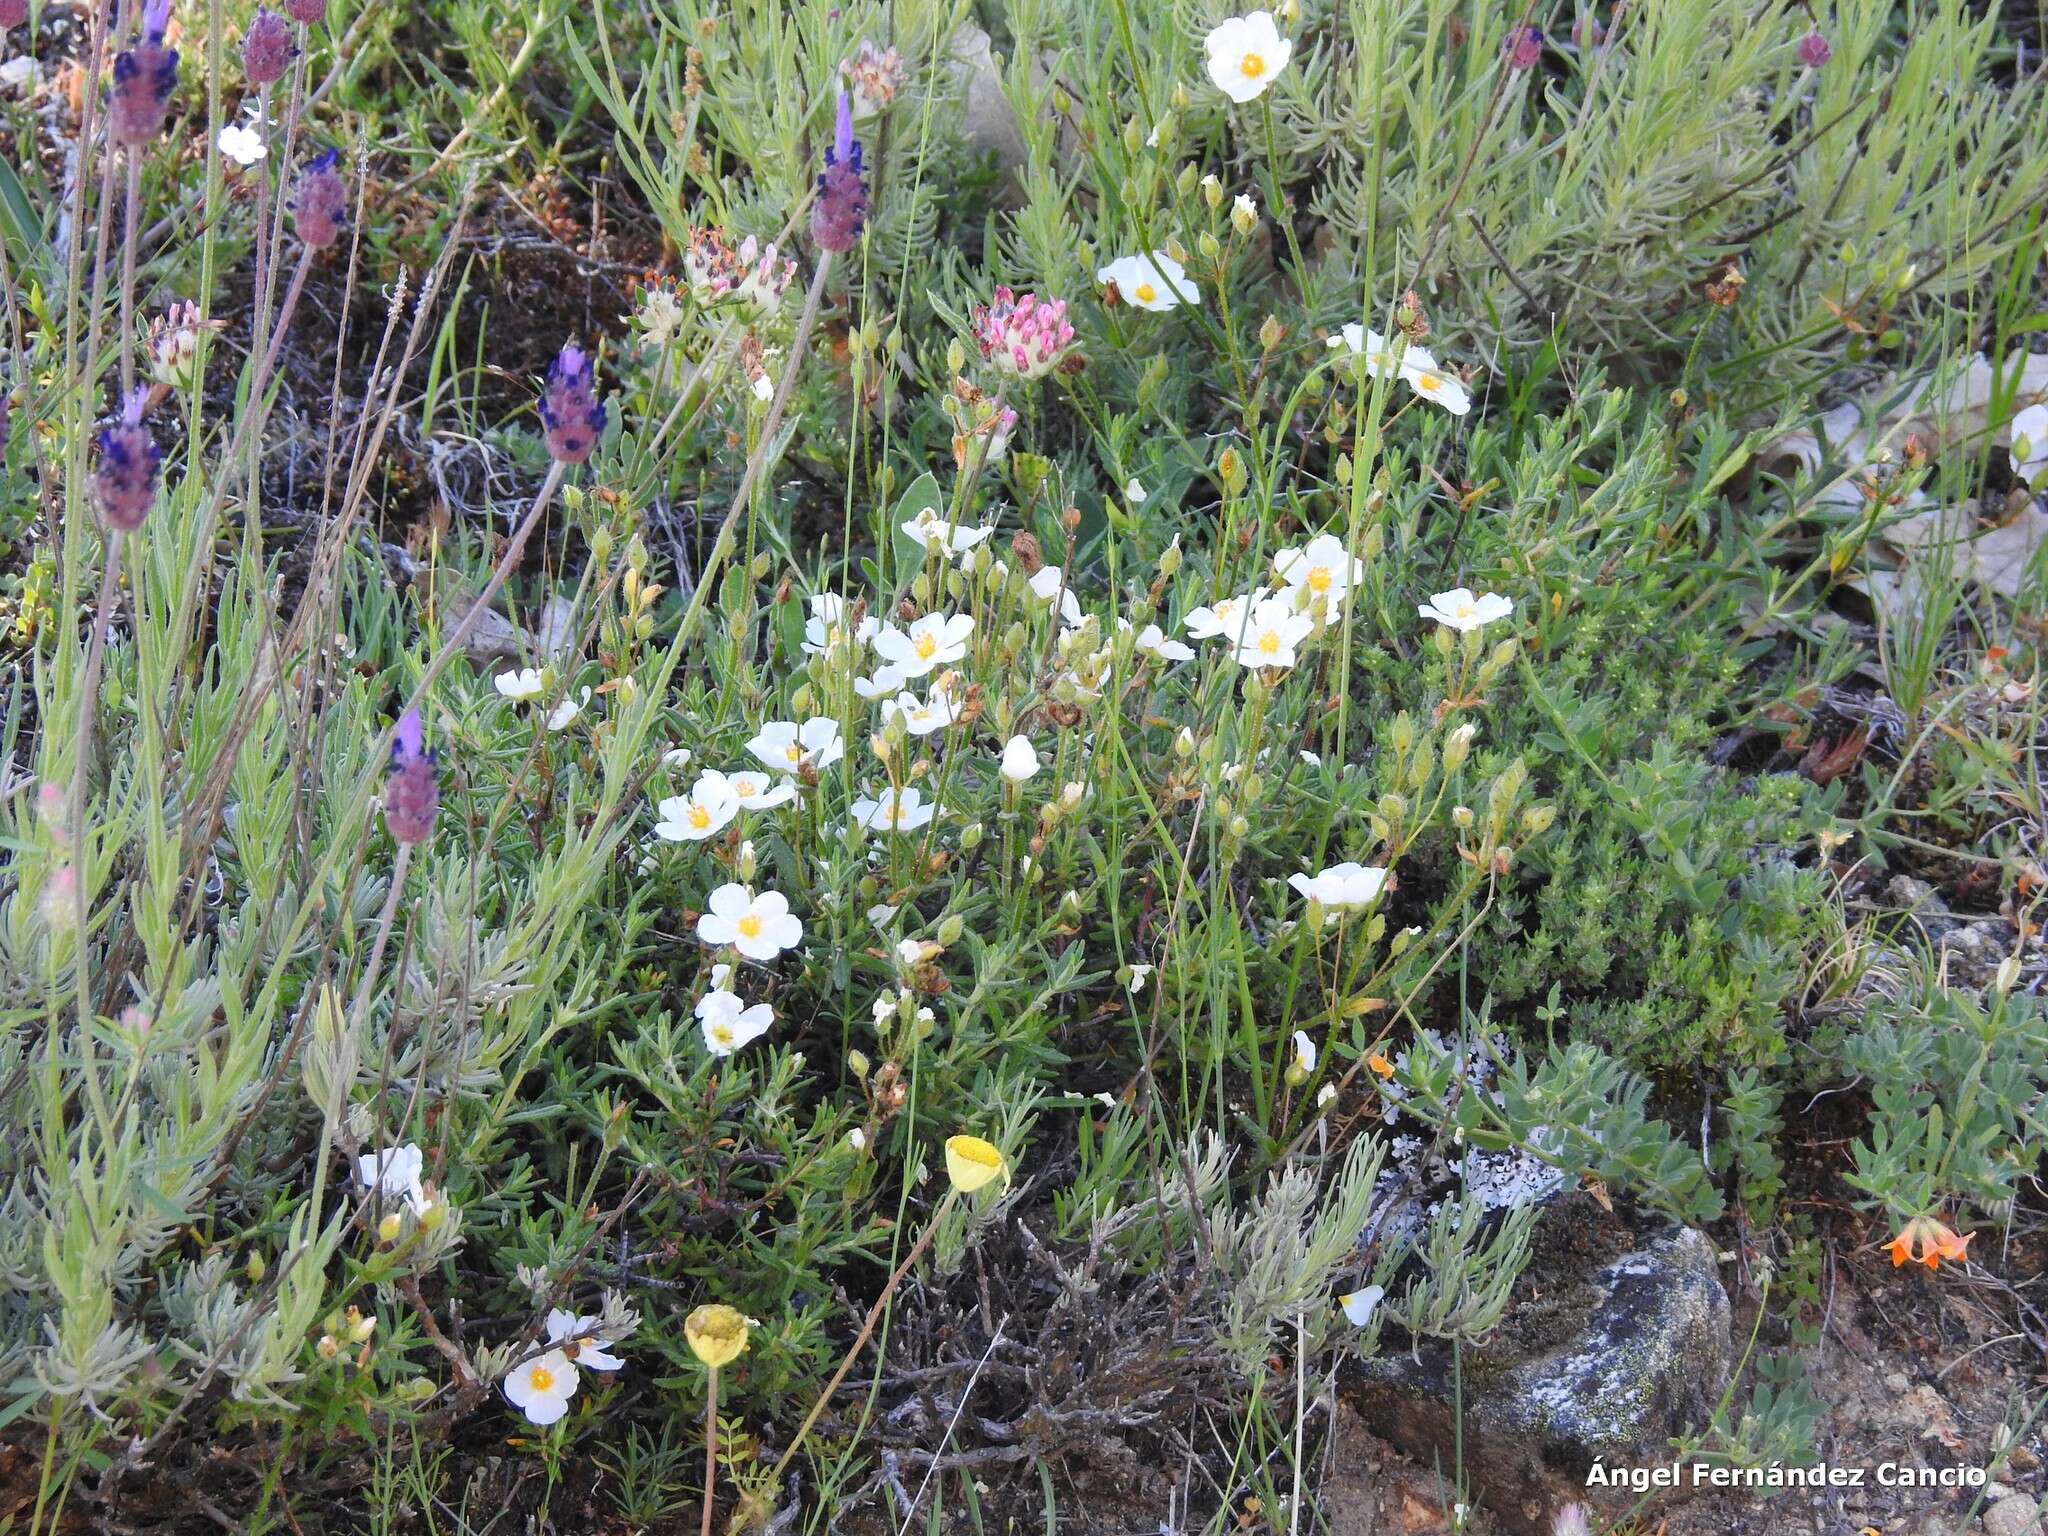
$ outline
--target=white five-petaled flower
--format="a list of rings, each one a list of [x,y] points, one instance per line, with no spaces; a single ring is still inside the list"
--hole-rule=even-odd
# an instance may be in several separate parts
[[[1070,627],[1079,627],[1083,621],[1083,615],[1074,592],[1067,583],[1064,571],[1060,566],[1044,565],[1028,579],[1029,588],[1035,597],[1044,602],[1051,603],[1057,599],[1061,622]]]
[[[746,1006],[735,993],[719,985],[698,1000],[694,1008],[707,1049],[715,1056],[727,1056],[758,1038],[770,1028],[774,1019],[773,1007],[765,1003]]]
[[[707,910],[698,920],[697,935],[706,945],[734,947],[743,956],[758,961],[770,961],[802,941],[803,922],[790,912],[787,899],[778,892],[765,891],[757,895],[746,885],[729,882],[714,889],[707,898]]]
[[[1169,310],[1183,303],[1199,303],[1199,286],[1188,278],[1182,265],[1163,250],[1120,257],[1098,269],[1096,275],[1098,283],[1115,285],[1122,300],[1149,312]]]
[[[612,1354],[597,1333],[602,1320],[594,1316],[582,1316],[563,1309],[553,1309],[547,1314],[546,1327],[549,1343],[555,1346],[578,1367],[604,1372],[623,1369],[624,1361]]]
[[[1333,603],[1341,599],[1353,584],[1364,578],[1365,563],[1349,555],[1342,540],[1324,533],[1302,547],[1282,550],[1274,558],[1274,570],[1288,586],[1310,599],[1321,597]]]
[[[1403,353],[1400,364],[1400,376],[1416,394],[1442,407],[1455,416],[1464,416],[1471,408],[1470,397],[1463,385],[1424,348],[1411,346]]]
[[[423,1185],[424,1157],[419,1145],[409,1143],[377,1151],[356,1158],[357,1178],[367,1190],[372,1190],[385,1201],[404,1201],[417,1213],[423,1212],[427,1204]]]
[[[850,809],[855,826],[869,830],[907,832],[921,829],[933,820],[939,809],[935,802],[925,802],[921,790],[913,786],[900,790],[886,789],[876,798],[857,799]]]
[[[1013,735],[1006,743],[1001,756],[1000,771],[1003,777],[1011,783],[1021,784],[1036,775],[1040,769],[1040,758],[1032,742],[1024,734]]]
[[[1384,1287],[1377,1285],[1368,1285],[1362,1289],[1342,1295],[1338,1299],[1347,1319],[1353,1326],[1363,1328],[1369,1324],[1385,1294]]]
[[[1235,642],[1244,628],[1248,609],[1260,594],[1252,593],[1230,596],[1217,600],[1213,605],[1197,607],[1185,616],[1183,623],[1189,637],[1195,639],[1221,638]]]
[[[849,604],[838,593],[820,593],[809,598],[810,613],[801,649],[807,654],[822,654],[834,647],[850,641],[856,647],[867,644],[879,628],[879,621],[872,613],[864,613],[850,632],[845,622]]]
[[[906,690],[882,702],[881,713],[885,723],[899,715],[904,719],[905,727],[912,736],[922,737],[951,726],[961,717],[962,705],[940,679],[931,688],[928,700],[921,700],[914,691]]]
[[[565,1415],[579,1384],[577,1369],[561,1349],[552,1349],[513,1368],[504,1379],[503,1388],[508,1401],[521,1410],[532,1424],[543,1426],[555,1423]]]
[[[670,842],[701,841],[720,833],[731,821],[739,808],[738,797],[724,774],[711,770],[701,775],[686,795],[664,798],[657,806],[656,836]]]
[[[1429,602],[1418,606],[1419,615],[1462,633],[1473,632],[1512,614],[1514,605],[1509,598],[1495,594],[1475,594],[1463,587],[1433,595]]]
[[[1394,377],[1400,374],[1405,338],[1398,336],[1390,340],[1376,331],[1354,322],[1343,326],[1338,334],[1331,336],[1326,344],[1330,347],[1347,346],[1351,352],[1364,357],[1367,372],[1376,377]]]
[[[1191,647],[1179,641],[1169,639],[1157,623],[1149,623],[1136,635],[1135,648],[1139,653],[1167,662],[1192,660],[1196,654]],[[1119,627],[1127,631],[1130,627],[1127,620],[1119,618]]]
[[[941,517],[929,506],[901,525],[903,532],[928,551],[935,548],[945,557],[952,558],[969,553],[995,531],[992,525],[974,527],[950,523]]]
[[[821,770],[843,759],[844,749],[839,723],[830,717],[818,716],[801,722],[783,721],[766,721],[748,745],[749,750],[766,766],[778,772],[794,774],[804,767]]]
[[[902,690],[907,678],[903,668],[890,665],[878,668],[871,676],[856,677],[853,684],[855,693],[865,699],[891,698]]]
[[[2009,456],[2015,476],[2030,486],[2048,467],[2048,403],[2035,403],[2016,413],[2010,422],[2011,444]]]
[[[1283,598],[1266,598],[1258,602],[1244,622],[1243,634],[1235,640],[1234,657],[1241,665],[1251,668],[1291,668],[1297,661],[1296,647],[1314,630],[1314,621],[1310,616],[1296,612],[1290,602]]]
[[[1271,12],[1258,9],[1243,16],[1225,19],[1208,33],[1204,43],[1209,77],[1233,102],[1245,103],[1260,96],[1291,57],[1292,43],[1282,36]]]
[[[592,689],[586,686],[581,689],[580,699],[563,698],[547,715],[545,723],[549,732],[559,732],[567,728],[581,713],[592,697]]]
[[[241,124],[231,124],[222,128],[217,139],[219,151],[239,167],[246,168],[256,165],[267,157],[268,147],[260,131],[253,127]]]
[[[724,775],[739,807],[750,810],[772,809],[792,800],[797,792],[795,784],[786,778],[778,780],[765,773],[743,768]]]
[[[974,630],[974,618],[966,614],[949,615],[933,613],[915,620],[906,632],[889,625],[883,626],[873,640],[874,649],[888,665],[906,679],[922,677],[938,667],[962,660],[966,656],[967,643]]]
[[[1289,877],[1289,884],[1306,899],[1317,901],[1330,913],[1365,907],[1381,892],[1388,874],[1384,868],[1348,861],[1324,869],[1314,876],[1299,872]]]
[[[1318,1051],[1313,1039],[1304,1031],[1298,1030],[1293,1033],[1294,1064],[1304,1075],[1314,1073],[1318,1059]]]
[[[519,668],[500,674],[494,680],[494,686],[499,695],[512,702],[525,702],[536,697],[543,691],[544,683],[541,671],[535,668]]]

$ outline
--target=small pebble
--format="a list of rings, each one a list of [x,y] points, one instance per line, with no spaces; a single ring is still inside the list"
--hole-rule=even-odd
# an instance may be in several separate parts
[[[2033,1500],[2024,1496],[2015,1495],[2001,1499],[1986,1510],[1982,1517],[1982,1525],[1986,1536],[2041,1536],[2041,1527],[2036,1506]]]

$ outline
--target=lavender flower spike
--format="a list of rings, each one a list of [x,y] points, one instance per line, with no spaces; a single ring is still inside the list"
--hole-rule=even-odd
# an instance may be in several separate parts
[[[143,35],[136,45],[115,55],[109,106],[109,134],[114,143],[134,148],[148,144],[161,131],[177,80],[178,52],[163,47],[171,0],[151,0],[144,15]]]
[[[327,8],[327,0],[285,0],[285,9],[295,21],[309,26],[318,24],[324,20]]]
[[[298,237],[309,247],[321,250],[336,243],[348,223],[346,190],[339,172],[337,151],[328,149],[311,161],[302,172],[292,205]]]
[[[9,30],[26,22],[29,14],[29,0],[0,0],[0,31]]]
[[[853,132],[850,95],[843,91],[838,96],[835,143],[825,154],[825,168],[818,181],[818,195],[812,208],[811,231],[814,243],[823,250],[841,253],[852,249],[858,239],[870,206],[863,173],[862,149]]]
[[[94,487],[104,520],[111,529],[131,533],[140,529],[152,509],[162,452],[141,422],[148,391],[139,387],[127,397],[120,421],[99,433],[100,462],[94,474]]]
[[[267,9],[259,9],[245,35],[242,54],[245,74],[250,84],[258,86],[270,84],[282,78],[298,50],[290,24],[281,16]]]
[[[564,465],[580,464],[588,458],[608,423],[607,406],[596,398],[594,366],[588,356],[576,346],[565,345],[547,372],[545,388],[538,405],[550,455]]]
[[[384,802],[385,825],[396,844],[415,846],[429,840],[439,805],[440,791],[436,755],[424,745],[421,717],[417,709],[406,712],[396,726]]]

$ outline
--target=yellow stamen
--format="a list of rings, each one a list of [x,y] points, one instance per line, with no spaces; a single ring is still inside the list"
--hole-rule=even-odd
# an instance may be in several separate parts
[[[1140,303],[1150,303],[1156,300],[1158,293],[1157,289],[1149,282],[1140,282],[1134,290],[1135,296]]]
[[[934,635],[928,632],[918,636],[914,643],[914,648],[920,659],[929,659],[935,654],[938,647],[938,641]]]
[[[1306,579],[1306,583],[1311,590],[1317,592],[1326,592],[1332,583],[1332,577],[1328,568],[1319,566],[1311,569]]]
[[[545,1393],[551,1390],[554,1383],[553,1374],[544,1367],[536,1365],[529,1371],[529,1385],[536,1392]]]
[[[763,928],[763,920],[758,916],[750,913],[738,919],[736,926],[738,933],[743,937],[750,939],[759,938]]]
[[[1267,66],[1262,56],[1256,53],[1247,53],[1241,61],[1240,70],[1245,77],[1256,79],[1263,75]]]

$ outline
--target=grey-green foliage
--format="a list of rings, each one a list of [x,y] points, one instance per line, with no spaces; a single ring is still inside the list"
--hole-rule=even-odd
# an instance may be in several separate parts
[[[1292,1163],[1271,1173],[1262,1193],[1239,1208],[1220,1208],[1210,1220],[1215,1262],[1224,1284],[1220,1330],[1222,1345],[1247,1377],[1259,1371],[1278,1333],[1303,1327],[1310,1348],[1319,1343],[1331,1320],[1330,1295],[1333,1277],[1351,1254],[1371,1212],[1384,1146],[1378,1137],[1364,1134],[1353,1141],[1328,1179],[1311,1163]]]
[[[1629,1191],[1682,1221],[1712,1220],[1724,1205],[1697,1153],[1651,1112],[1649,1081],[1585,1040],[1500,1057],[1491,1093],[1464,1091],[1459,1055],[1424,1032],[1404,1054],[1389,1087],[1402,1113],[1413,1114],[1486,1151],[1514,1147],[1560,1170]]]
[[[1485,1199],[1470,1194],[1444,1200],[1410,1254],[1419,1265],[1397,1296],[1389,1296],[1382,1306],[1386,1319],[1399,1325],[1418,1341],[1424,1337],[1471,1345],[1480,1344],[1504,1315],[1515,1283],[1526,1266],[1537,1207],[1531,1204],[1510,1208],[1496,1218]]]

